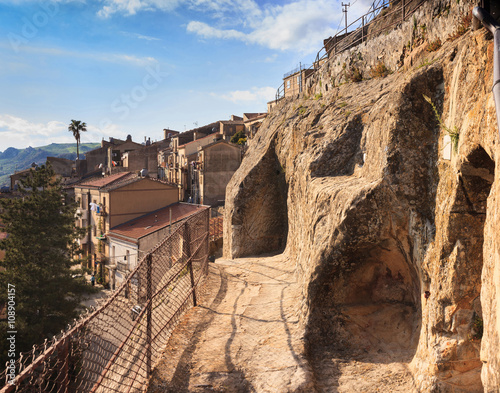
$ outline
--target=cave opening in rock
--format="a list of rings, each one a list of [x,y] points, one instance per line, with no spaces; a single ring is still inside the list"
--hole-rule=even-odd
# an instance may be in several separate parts
[[[350,258],[350,263],[353,267],[341,285],[345,287],[337,301],[340,311],[339,320],[345,343],[356,352],[378,354],[377,362],[410,361],[416,351],[421,324],[420,283],[418,275],[409,258],[408,247],[397,238],[389,238],[376,245],[368,244],[359,248]]]
[[[343,254],[344,260],[338,268],[331,271],[316,292],[315,307],[309,327],[309,340],[313,357],[324,359],[341,356],[349,359],[353,358],[372,363],[410,362],[415,354],[417,348],[421,325],[421,298],[420,279],[411,257],[410,241],[407,231],[400,229],[398,235],[381,239],[378,243],[367,242],[355,244]],[[320,364],[314,361],[316,370],[321,374],[327,363]]]
[[[480,372],[482,364],[479,359],[483,326],[483,319],[481,303],[481,278],[483,267],[483,256],[484,228],[487,216],[487,203],[494,177],[495,163],[480,145],[469,154],[460,167],[457,191],[450,217],[449,254],[456,267],[456,275],[454,279],[454,291],[458,306],[454,313],[451,327],[452,333],[458,336],[461,341],[452,367],[457,363],[461,368],[457,372],[464,376],[453,382],[458,385],[466,384],[470,386],[472,380],[477,385],[477,389],[482,391]]]

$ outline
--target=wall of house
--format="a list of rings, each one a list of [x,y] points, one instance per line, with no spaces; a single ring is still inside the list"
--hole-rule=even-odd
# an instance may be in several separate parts
[[[109,256],[109,250],[106,241],[98,240],[95,236],[100,235],[101,231],[99,227],[101,227],[104,234],[109,230],[108,216],[101,216],[101,214],[94,211],[90,211],[90,222],[89,219],[89,203],[106,204],[103,202],[109,203],[109,195],[101,195],[100,191],[95,189],[81,188],[75,187],[75,199],[79,205],[79,211],[81,215],[77,223],[80,227],[90,227],[90,239],[88,238],[88,234],[79,242],[84,252],[84,256],[91,256],[93,263],[101,254],[105,257]],[[90,192],[90,201],[88,197],[88,192]],[[106,205],[104,209],[108,209]],[[89,240],[90,242],[90,249],[89,246]],[[99,253],[99,247],[101,251]]]
[[[140,239],[139,240],[139,244],[140,256],[142,257],[145,255],[161,241],[169,235],[170,231],[170,226],[168,225]],[[172,224],[172,232],[180,224]]]
[[[236,170],[239,168],[241,161],[241,149],[224,143],[220,143],[204,150],[203,159],[203,171],[200,177],[200,198],[202,204],[211,205],[217,205],[220,201],[225,199],[226,186]]]
[[[145,179],[111,191],[109,195],[109,207],[110,227],[112,228],[123,223],[178,201],[178,188],[145,178]]]
[[[116,265],[117,267],[115,271],[115,288],[119,286],[125,278],[128,272],[133,271],[139,262],[138,253],[138,245],[133,242],[129,242],[111,237],[109,237],[110,257],[110,265]]]
[[[72,171],[74,164],[75,163],[71,160],[66,159],[62,158],[52,157],[47,157],[47,162],[51,162],[50,163],[55,173],[63,177],[69,177],[72,175]]]
[[[100,164],[106,165],[107,159],[107,148],[103,147],[90,151],[85,154],[87,164],[86,165],[86,173],[92,172],[98,169]]]

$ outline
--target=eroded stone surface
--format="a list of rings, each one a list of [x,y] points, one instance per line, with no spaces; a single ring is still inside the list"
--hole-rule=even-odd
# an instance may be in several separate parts
[[[496,300],[500,291],[499,226],[497,202],[498,172],[496,165],[498,134],[491,90],[492,40],[483,29],[457,37],[453,33],[463,21],[460,12],[469,12],[473,3],[434,1],[425,3],[417,17],[417,26],[426,25],[429,37],[416,37],[411,24],[330,61],[309,83],[306,96],[281,101],[264,122],[227,190],[224,236],[224,255],[232,257],[273,250],[285,245],[264,241],[265,236],[279,236],[275,228],[286,226],[286,255],[296,263],[295,270],[300,288],[300,325],[304,329],[316,383],[331,386],[328,377],[340,368],[332,362],[330,373],[315,361],[327,357],[349,361],[351,355],[362,351],[372,358],[384,353],[402,366],[409,361],[417,390],[425,392],[494,392],[500,389],[499,304]],[[341,63],[354,64],[368,71],[378,59],[387,63],[395,71],[396,63],[401,65],[398,71],[386,77],[338,85],[344,78]],[[431,97],[446,126],[460,131],[459,144],[450,161],[442,158],[445,131],[439,128],[431,107],[422,97]],[[286,193],[286,218],[280,210],[270,207]],[[436,52],[426,51],[427,44],[439,37],[444,45]],[[281,167],[286,185],[277,181]],[[412,40],[416,43],[409,53],[407,43]],[[253,242],[259,232],[264,239]]]
[[[211,284],[215,296],[203,302],[200,307],[190,311],[173,334],[163,360],[157,367],[149,388],[150,393],[166,391],[171,392],[298,392],[311,393],[315,391],[311,370],[305,356],[304,341],[298,321],[299,308],[296,300],[299,296],[299,288],[294,277],[293,265],[285,256],[279,255],[274,257],[231,260],[216,260],[215,269],[220,269],[220,284]],[[212,281],[218,279],[212,268]]]

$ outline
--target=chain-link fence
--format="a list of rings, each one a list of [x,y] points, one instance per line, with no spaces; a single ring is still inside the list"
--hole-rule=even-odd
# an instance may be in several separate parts
[[[32,352],[20,357],[17,361],[16,385],[7,384],[7,370],[3,376],[1,393],[14,392],[140,392],[146,387],[153,365],[158,361],[172,331],[184,311],[196,303],[195,289],[201,278],[208,273],[209,208],[203,208],[179,226],[153,250],[145,256],[125,281],[101,307],[89,316],[75,322],[74,326],[49,343],[34,348]]]

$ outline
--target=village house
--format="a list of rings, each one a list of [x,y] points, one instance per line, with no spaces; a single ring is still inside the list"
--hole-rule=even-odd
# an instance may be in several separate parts
[[[190,177],[192,180],[192,190],[193,202],[214,206],[223,205],[225,200],[226,187],[234,173],[240,167],[242,156],[241,146],[226,141],[222,139],[207,145],[199,147],[197,161],[192,163],[190,167]]]
[[[109,240],[110,256],[110,281],[112,287],[120,284],[130,272],[134,270],[140,260],[154,247],[167,236],[175,228],[184,220],[204,207],[199,205],[183,203],[175,203],[157,210],[112,228],[107,235]],[[181,257],[175,254],[167,256],[173,263],[176,257]],[[182,252],[182,246],[178,246],[177,252]]]
[[[63,184],[70,182],[74,179],[76,175],[75,170],[75,166],[74,161],[68,159],[55,157],[47,157],[46,164],[50,165],[54,171],[57,179],[60,179]],[[18,190],[21,180],[25,178],[29,175],[31,170],[37,170],[39,164],[32,163],[31,167],[27,169],[16,172],[10,176],[10,191],[16,193]]]
[[[171,142],[174,136],[179,135],[178,131],[167,129],[163,129],[164,137],[162,141],[152,142],[149,138],[142,147],[135,150],[126,152],[122,154],[122,164],[123,170],[130,171],[138,171],[146,169],[150,177],[159,177],[161,176],[159,171],[160,163],[158,162],[159,152],[170,148]],[[116,167],[111,170],[116,170]]]
[[[267,116],[267,113],[244,113],[243,116],[244,127],[245,133],[249,139],[253,138],[259,129],[262,123]]]
[[[121,172],[105,177],[97,177],[84,180],[74,186],[75,192],[75,200],[80,204],[77,212],[82,215],[77,221],[77,225],[88,229],[87,235],[79,241],[84,252],[84,257],[88,257],[89,265],[94,268],[99,264],[101,272],[109,257],[109,245],[107,241],[107,235],[109,229],[178,201],[178,191],[176,186],[147,177],[142,177],[130,172]]]
[[[232,115],[229,121],[221,120],[180,134],[173,137],[170,149],[165,149],[159,152],[158,162],[160,166],[159,171],[159,177],[177,185],[179,190],[179,200],[186,201],[193,201],[195,189],[193,188],[196,183],[193,177],[192,164],[198,160],[198,149],[211,144],[219,140],[224,140],[229,141],[234,134],[245,129],[244,118]],[[199,192],[196,198],[199,199]]]
[[[101,147],[85,153],[85,160],[77,160],[77,170],[80,176],[83,176],[90,173],[97,173],[101,172],[110,175],[112,167],[121,167],[122,165],[121,157],[123,153],[139,149],[143,145],[132,141],[132,137],[129,135],[125,141],[115,138],[110,137],[108,142],[103,139],[101,142]]]

